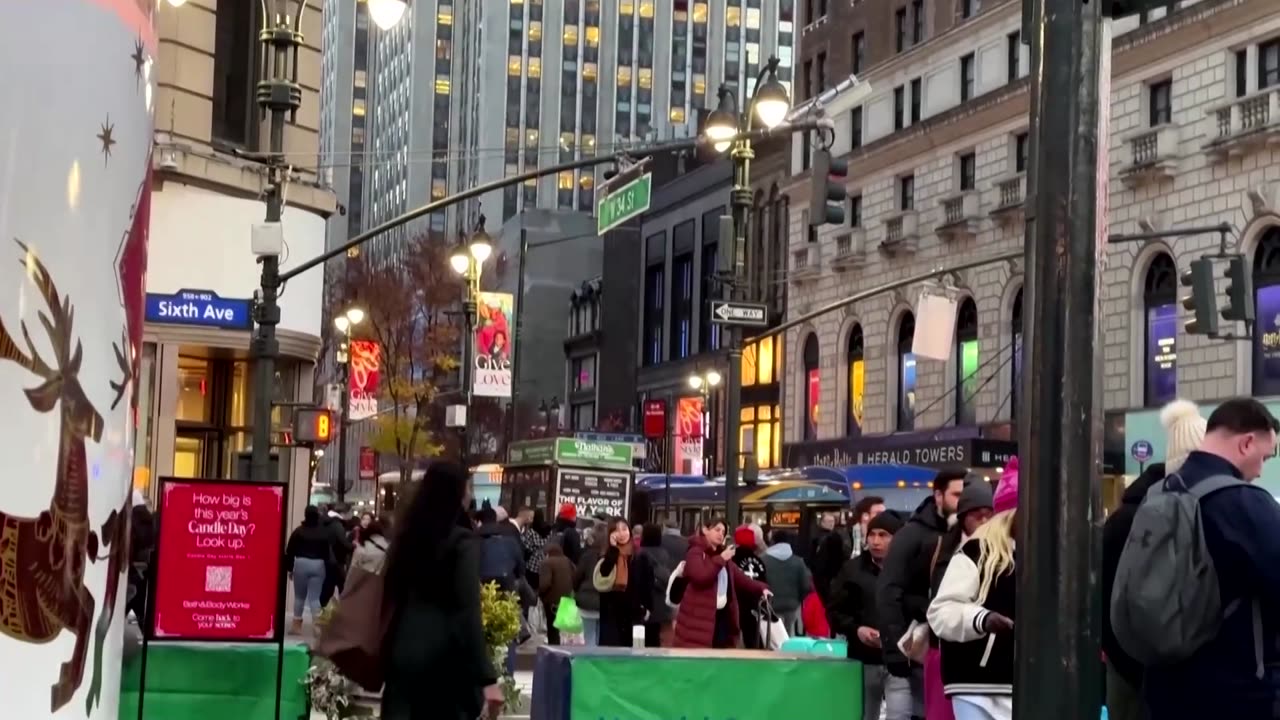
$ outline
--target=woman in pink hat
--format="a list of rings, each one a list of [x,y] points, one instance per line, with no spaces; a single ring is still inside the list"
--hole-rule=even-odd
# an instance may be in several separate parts
[[[973,533],[951,560],[927,614],[929,625],[940,640],[942,677],[945,693],[952,703],[956,720],[1007,720],[1012,717],[1013,695],[1016,544],[1014,539],[1019,481],[1016,456],[1006,465],[994,494],[992,518]]]

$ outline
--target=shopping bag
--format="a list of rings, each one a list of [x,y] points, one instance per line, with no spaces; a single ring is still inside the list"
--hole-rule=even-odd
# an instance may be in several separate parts
[[[583,622],[575,599],[571,596],[560,598],[553,623],[555,628],[563,633],[576,634],[583,634]]]
[[[680,604],[687,585],[687,580],[684,576],[685,562],[681,561],[671,573],[668,578],[665,600],[668,606],[674,608],[678,608]]]
[[[383,602],[384,584],[382,575],[356,567],[351,570],[336,608],[329,622],[322,632],[315,649],[316,653],[330,660],[341,674],[372,693],[383,688],[384,672],[382,665],[382,642],[388,630],[391,612],[384,612]]]
[[[757,614],[759,626],[759,635],[763,649],[775,651],[780,650],[782,646],[790,637],[782,620],[772,609],[771,601],[767,598],[762,598],[758,606]]]

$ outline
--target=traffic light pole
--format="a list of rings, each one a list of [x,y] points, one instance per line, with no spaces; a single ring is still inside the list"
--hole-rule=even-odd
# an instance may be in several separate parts
[[[1101,347],[1097,283],[1106,250],[1107,163],[1110,69],[1109,29],[1104,22],[1102,3],[1077,0],[1031,0],[1030,34],[1023,37],[1032,40],[1031,161],[1027,182],[1024,301],[1031,310],[1024,317],[1024,366],[1032,370],[1023,375],[1018,433],[1021,476],[1017,531],[1017,616],[1014,716],[1015,720],[1076,720],[1098,717],[1102,693],[1099,667],[1101,621],[1096,572],[1100,564],[1101,509],[1099,467],[1101,444],[1101,354],[1089,349]]]

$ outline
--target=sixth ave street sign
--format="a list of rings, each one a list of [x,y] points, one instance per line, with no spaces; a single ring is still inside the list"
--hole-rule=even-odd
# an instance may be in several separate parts
[[[650,206],[652,178],[651,174],[647,173],[621,186],[610,190],[608,194],[599,200],[597,210],[598,233],[602,235],[614,227],[648,210]]]
[[[767,305],[762,304],[727,301],[711,301],[711,309],[712,321],[717,324],[754,327],[765,327],[768,323]]]

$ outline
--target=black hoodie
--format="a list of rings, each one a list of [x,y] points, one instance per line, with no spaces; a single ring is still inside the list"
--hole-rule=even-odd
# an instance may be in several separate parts
[[[947,521],[938,511],[933,493],[925,498],[905,525],[895,534],[881,572],[877,595],[877,615],[885,664],[892,670],[901,672],[908,663],[898,647],[898,642],[906,632],[912,621],[925,622],[930,590],[930,568],[938,540],[947,529]]]
[[[1166,471],[1163,462],[1149,465],[1123,493],[1121,505],[1110,514],[1103,526],[1103,569],[1101,578],[1103,607],[1103,632],[1102,647],[1111,666],[1135,689],[1141,689],[1144,667],[1124,652],[1114,634],[1110,618],[1110,600],[1119,560],[1139,506],[1152,486],[1166,477]]]

